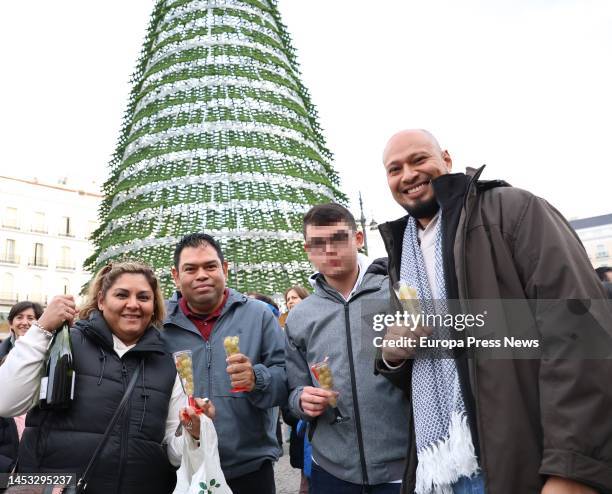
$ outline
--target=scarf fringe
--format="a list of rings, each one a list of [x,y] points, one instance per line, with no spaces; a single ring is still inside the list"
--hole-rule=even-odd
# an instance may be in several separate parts
[[[453,494],[451,485],[464,476],[470,477],[479,471],[478,463],[475,454],[470,431],[466,415],[454,411],[451,416],[448,437],[433,444],[418,452],[418,462],[416,476],[416,494]]]

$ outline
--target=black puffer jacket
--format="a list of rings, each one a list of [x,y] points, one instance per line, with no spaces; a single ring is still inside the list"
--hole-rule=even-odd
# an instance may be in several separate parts
[[[19,441],[17,429],[15,422],[12,418],[0,418],[0,473],[7,473],[12,471],[17,459]]]
[[[175,480],[174,470],[168,460],[163,443],[170,399],[177,372],[173,362],[165,351],[157,330],[150,326],[136,345],[120,359],[114,351],[112,335],[100,313],[96,311],[87,321],[79,321],[71,331],[71,336],[76,373],[75,398],[70,409],[65,411],[47,411],[35,408],[28,413],[25,430],[20,447],[19,472],[72,472],[80,475],[91,457],[124,393],[130,378],[137,366],[142,366],[141,375],[124,412],[101,454],[87,489],[88,494],[116,493],[135,494],[166,494],[173,491]]]
[[[19,440],[17,429],[15,422],[12,418],[0,418],[0,473],[7,473],[12,471],[17,459]],[[0,365],[13,347],[12,338],[8,336],[0,345]]]

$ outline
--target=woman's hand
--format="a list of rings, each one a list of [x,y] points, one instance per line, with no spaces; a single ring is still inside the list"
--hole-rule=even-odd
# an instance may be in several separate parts
[[[187,406],[189,407],[183,408],[179,411],[179,418],[183,426],[190,434],[194,439],[198,440],[200,436],[200,418],[198,412],[193,407]],[[196,404],[199,408],[200,414],[203,413],[212,420],[215,416],[216,411],[214,406],[210,400],[206,398],[203,399],[199,398],[195,398]]]
[[[77,312],[73,296],[69,295],[61,295],[53,298],[37,322],[39,323],[41,327],[47,331],[53,332],[57,330],[66,322],[71,326]]]

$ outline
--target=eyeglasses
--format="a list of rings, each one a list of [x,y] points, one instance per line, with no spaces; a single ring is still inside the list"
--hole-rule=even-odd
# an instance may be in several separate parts
[[[306,241],[306,248],[312,251],[321,252],[326,250],[326,246],[329,244],[330,248],[335,248],[342,247],[348,245],[350,238],[350,233],[345,230],[339,231],[327,238],[321,237],[312,237]]]

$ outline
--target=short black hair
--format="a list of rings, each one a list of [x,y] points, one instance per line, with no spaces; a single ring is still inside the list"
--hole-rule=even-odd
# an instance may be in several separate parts
[[[612,271],[612,267],[604,266],[595,269],[595,271],[599,277],[600,281],[607,281],[606,273]]]
[[[344,221],[354,233],[357,229],[356,220],[350,211],[342,205],[335,203],[327,203],[313,206],[304,216],[303,221],[303,234],[306,239],[306,229],[308,225],[319,226],[327,226]]]
[[[8,319],[9,323],[12,323],[13,319],[22,312],[29,309],[33,309],[36,319],[40,318],[43,312],[43,308],[39,303],[28,301],[21,301],[12,306],[9,312]]]
[[[194,233],[183,236],[177,244],[174,251],[173,259],[174,265],[177,269],[179,268],[180,256],[183,249],[187,247],[191,247],[194,248],[203,245],[210,245],[215,249],[222,265],[224,261],[223,253],[220,245],[213,237],[205,233]]]

